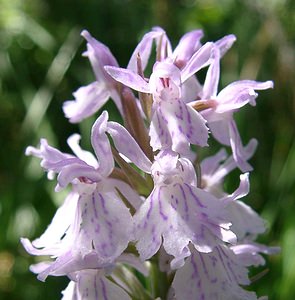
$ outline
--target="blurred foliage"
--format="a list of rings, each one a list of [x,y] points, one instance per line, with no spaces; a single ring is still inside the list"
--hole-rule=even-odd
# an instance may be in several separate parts
[[[63,101],[72,98],[72,91],[93,81],[93,75],[87,59],[80,57],[86,46],[78,35],[84,28],[109,47],[118,60],[121,66],[125,66],[140,37],[154,25],[160,25],[166,30],[174,45],[183,33],[196,28],[202,28],[206,34],[204,40],[215,40],[231,32],[237,36],[237,42],[223,59],[221,82],[222,87],[234,80],[240,79],[275,80],[275,90],[260,92],[257,108],[247,107],[236,116],[242,137],[245,143],[253,136],[259,140],[259,148],[251,162],[255,169],[251,176],[251,193],[246,199],[269,223],[269,232],[260,238],[263,243],[282,246],[282,254],[267,258],[268,273],[254,283],[252,288],[260,295],[268,294],[270,299],[295,300],[295,219],[293,215],[295,208],[295,104],[294,93],[295,47],[295,2],[291,0],[238,0],[181,0],[155,0],[151,1],[133,0],[62,0],[29,0],[0,0],[0,156],[0,299],[58,299],[67,282],[66,278],[49,278],[45,284],[37,280],[35,275],[29,272],[29,265],[35,261],[26,254],[19,243],[19,238],[23,236],[34,238],[40,235],[49,223],[64,194],[54,194],[54,182],[48,182],[39,166],[39,161],[23,156],[26,145],[37,145],[40,137],[45,137],[54,145],[68,152],[65,139],[73,132],[81,131],[86,147],[92,120],[86,120],[79,126],[69,124],[63,115],[61,108]],[[229,180],[226,187],[230,193],[237,186],[238,171]],[[118,115],[113,104],[108,103],[112,119]],[[265,268],[252,270],[253,275],[265,270]]]

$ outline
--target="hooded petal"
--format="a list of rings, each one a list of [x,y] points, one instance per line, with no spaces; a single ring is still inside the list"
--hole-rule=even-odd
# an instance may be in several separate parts
[[[151,53],[151,49],[152,47],[153,41],[157,40],[166,33],[162,30],[153,30],[144,35],[142,39],[136,47],[132,55],[128,64],[127,68],[135,73],[137,73],[137,56],[139,55],[141,59],[142,64],[142,68],[144,71],[146,67]]]
[[[111,147],[108,138],[106,134],[107,128],[108,115],[107,111],[104,111],[94,124],[92,128],[91,135],[91,140],[92,146],[95,152],[99,162],[99,167],[97,171],[105,177],[107,177],[111,173],[114,167],[114,160],[112,154]]]
[[[108,122],[108,126],[107,131],[111,136],[118,151],[129,159],[138,167],[145,172],[148,173],[150,172],[151,164],[150,160],[146,156],[130,133],[121,125],[115,122]]]
[[[199,49],[191,58],[187,63],[185,67],[182,69],[181,74],[181,81],[184,82],[190,77],[196,73],[196,72],[210,64],[211,51],[214,45],[213,43],[209,42],[208,42]]]
[[[196,51],[201,47],[200,39],[203,37],[203,31],[201,30],[193,30],[183,35],[173,53],[172,57],[175,65],[177,65],[180,69],[184,67],[185,65]]]
[[[158,61],[163,61],[167,58],[170,58],[172,55],[172,47],[169,39],[165,32],[161,27],[157,26],[153,28],[154,31],[158,31],[162,33],[161,37],[157,40],[157,45],[156,54]]]

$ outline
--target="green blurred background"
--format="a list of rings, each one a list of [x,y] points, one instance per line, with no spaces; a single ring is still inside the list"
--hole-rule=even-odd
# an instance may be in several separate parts
[[[269,270],[265,275],[251,286],[260,295],[268,294],[270,299],[295,300],[295,117],[294,80],[295,58],[295,0],[260,0],[255,1],[213,0],[204,1],[182,0],[155,0],[151,1],[131,0],[49,0],[0,0],[0,183],[0,299],[32,300],[39,299],[60,299],[60,293],[67,284],[66,278],[48,278],[46,283],[39,282],[28,268],[35,260],[27,255],[19,243],[20,235],[35,239],[44,231],[65,194],[54,194],[54,182],[49,182],[39,166],[39,161],[24,156],[25,146],[37,145],[40,137],[46,137],[50,143],[67,152],[66,139],[72,132],[81,132],[84,138],[84,146],[89,147],[88,136],[94,118],[84,121],[80,126],[69,124],[62,114],[61,106],[64,101],[72,98],[72,92],[94,80],[89,62],[81,56],[86,44],[79,35],[82,29],[86,29],[96,38],[109,46],[121,66],[125,67],[133,50],[140,38],[155,25],[160,25],[166,30],[174,46],[183,33],[201,27],[205,33],[204,41],[216,39],[233,32],[238,40],[222,61],[221,87],[236,79],[275,80],[275,90],[261,91],[257,107],[245,107],[236,117],[244,143],[254,136],[259,140],[259,147],[251,162],[255,169],[251,176],[251,192],[245,200],[267,220],[269,231],[259,240],[269,245],[278,245],[282,247],[281,254],[267,258],[267,266],[251,271],[251,276]],[[237,185],[238,172],[234,172],[226,187],[230,193]],[[111,118],[116,118],[117,113],[111,101],[106,107],[111,111]]]

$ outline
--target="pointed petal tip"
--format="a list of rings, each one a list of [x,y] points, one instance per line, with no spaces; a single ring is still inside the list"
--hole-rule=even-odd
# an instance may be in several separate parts
[[[64,187],[63,187],[59,184],[58,183],[55,187],[54,191],[58,193],[58,192],[62,191]]]
[[[35,148],[31,146],[28,146],[25,150],[25,155],[28,156],[32,155],[34,152],[34,150]]]
[[[266,81],[261,82],[259,81],[253,81],[252,80],[253,84],[252,88],[255,90],[263,90],[271,88],[274,88],[274,82],[272,80],[268,80]],[[251,82],[250,80],[249,82]]]
[[[92,38],[91,34],[86,30],[84,29],[81,33],[80,35],[84,38],[89,42],[89,39]]]
[[[268,88],[274,88],[274,82],[270,80],[268,81],[266,81],[265,84],[266,84],[270,87]]]
[[[65,116],[71,124],[76,124],[82,121],[83,119],[83,117],[74,115],[73,112],[73,107],[76,106],[76,101],[67,101],[63,104],[62,108]]]
[[[165,31],[162,27],[158,26],[154,26],[153,28],[152,26],[152,31],[157,31],[163,33],[165,33]]]
[[[242,174],[240,176],[241,181],[242,180],[249,180],[249,172],[246,172]]]
[[[112,74],[115,70],[119,69],[119,68],[111,66],[104,66],[104,70],[111,76],[112,76]]]
[[[67,144],[71,147],[71,145],[76,144],[78,144],[81,139],[81,135],[77,133],[73,133],[75,134],[70,135],[67,140]]]
[[[92,136],[94,136],[96,132],[96,131],[100,134],[104,133],[107,129],[107,124],[109,117],[108,113],[105,109],[97,119],[93,125],[92,128]]]
[[[48,275],[46,274],[47,275],[39,274],[37,277],[38,280],[42,282],[45,282]],[[30,271],[34,273],[35,273],[33,269],[30,267]]]
[[[227,35],[227,38],[233,42],[235,42],[237,39],[235,35],[234,34],[231,34]]]
[[[32,254],[32,250],[33,248],[32,244],[28,238],[25,238],[21,237],[20,240],[21,243],[26,252],[29,252],[27,253]]]
[[[20,241],[22,245],[23,245],[27,243],[28,239],[23,237],[20,237]]]

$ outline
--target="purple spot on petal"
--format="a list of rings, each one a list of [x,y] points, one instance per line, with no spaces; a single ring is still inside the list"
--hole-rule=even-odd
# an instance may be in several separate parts
[[[218,279],[216,278],[214,278],[209,281],[213,284],[216,284],[218,281]]]

